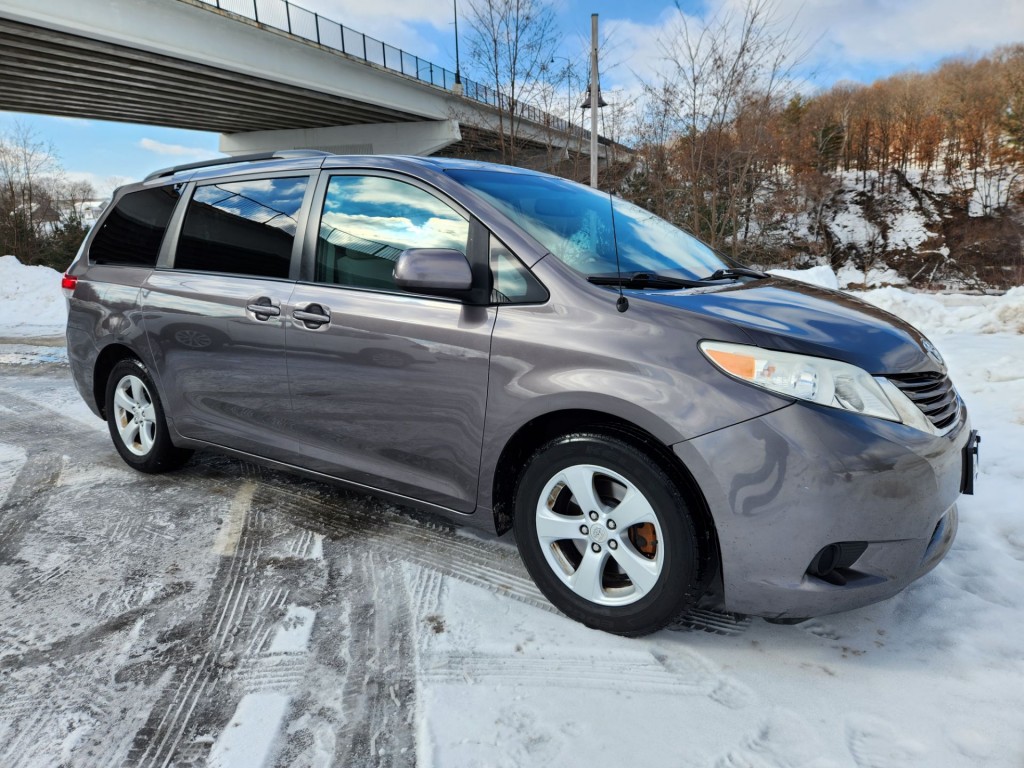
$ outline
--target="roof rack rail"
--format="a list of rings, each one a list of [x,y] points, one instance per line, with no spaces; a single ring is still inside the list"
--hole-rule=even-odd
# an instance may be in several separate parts
[[[325,157],[331,154],[318,150],[277,150],[226,157],[178,165],[158,170],[145,177],[144,181],[149,181],[154,179],[173,175],[179,172],[218,166],[273,159],[285,159]]]

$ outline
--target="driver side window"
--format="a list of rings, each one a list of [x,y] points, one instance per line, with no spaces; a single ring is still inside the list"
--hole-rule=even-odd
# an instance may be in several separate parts
[[[469,234],[469,222],[448,205],[419,187],[392,178],[354,175],[339,175],[331,178],[325,197],[320,225],[315,272],[315,282],[376,290],[398,291],[394,279],[394,267],[400,252],[410,248],[451,248],[466,253]]]

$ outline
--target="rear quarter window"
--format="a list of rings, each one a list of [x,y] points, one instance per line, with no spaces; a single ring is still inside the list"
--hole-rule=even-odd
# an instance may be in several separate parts
[[[156,265],[162,241],[175,206],[180,198],[180,185],[168,185],[128,193],[121,197],[113,209],[104,219],[90,246],[89,259],[91,263],[102,265],[118,265],[152,267]]]
[[[188,207],[179,241],[174,263],[174,269],[203,271],[285,279],[288,275],[297,223],[308,182],[308,176],[220,182],[198,186]]]

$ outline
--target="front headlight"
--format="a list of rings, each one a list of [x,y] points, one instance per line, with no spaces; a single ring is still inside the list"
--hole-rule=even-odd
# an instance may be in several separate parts
[[[904,422],[878,382],[867,372],[853,365],[828,359],[764,349],[759,347],[722,342],[702,341],[699,346],[704,355],[722,371],[741,380],[785,396],[896,422]]]

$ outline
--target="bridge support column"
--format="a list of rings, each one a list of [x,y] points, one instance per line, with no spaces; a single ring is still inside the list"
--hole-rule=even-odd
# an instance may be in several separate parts
[[[409,122],[276,130],[226,134],[220,134],[220,151],[232,155],[272,150],[297,149],[316,149],[338,154],[383,154],[430,155],[460,140],[461,134],[458,121],[453,119],[435,121]]]

